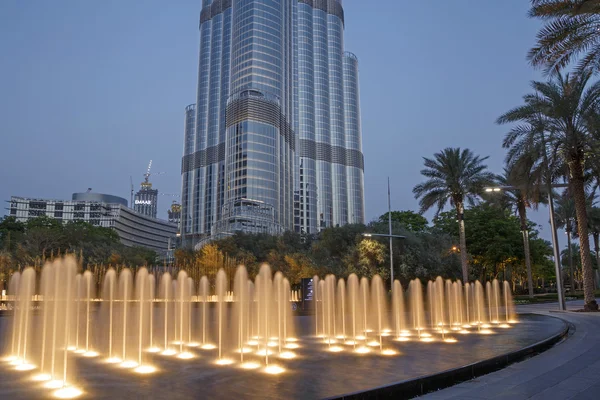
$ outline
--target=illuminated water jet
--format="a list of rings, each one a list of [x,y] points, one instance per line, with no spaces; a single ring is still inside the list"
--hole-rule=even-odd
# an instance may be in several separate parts
[[[122,368],[129,369],[134,368],[138,366],[138,363],[130,360],[131,361],[126,361],[122,362],[119,366]]]
[[[265,366],[264,372],[265,372],[272,375],[280,374],[286,371],[285,370],[285,369],[279,366],[272,364],[266,367]]]
[[[35,369],[36,367],[35,365],[27,363],[23,363],[18,365],[15,367],[15,370],[22,371],[27,371]]]
[[[291,359],[296,358],[296,354],[293,352],[289,351],[285,351],[279,354],[279,356],[280,358],[285,359]]]
[[[134,372],[141,374],[150,374],[156,372],[157,369],[155,367],[148,365],[143,365],[136,367],[134,370]]]
[[[45,388],[52,389],[57,389],[61,388],[65,386],[65,382],[61,380],[54,379],[47,382],[43,385]]]
[[[156,347],[151,347],[146,350],[146,351],[150,353],[158,353],[160,352],[160,348]]]
[[[247,369],[248,370],[252,369],[256,369],[260,367],[261,366],[259,363],[253,362],[246,362],[242,364],[239,366],[243,369]]]
[[[273,351],[264,349],[259,349],[255,354],[261,356],[273,355]]]
[[[53,395],[54,397],[64,399],[69,399],[78,397],[84,393],[79,389],[72,386],[66,386],[64,387],[59,389],[54,392]]]
[[[40,374],[34,375],[31,379],[31,380],[39,382],[51,380],[51,376],[49,374],[41,373]]]

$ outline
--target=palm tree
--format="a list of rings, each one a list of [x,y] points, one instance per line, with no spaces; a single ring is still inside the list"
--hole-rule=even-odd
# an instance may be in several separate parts
[[[546,72],[558,71],[568,65],[581,55],[583,56],[578,65],[579,72],[588,69],[595,71],[600,70],[600,0],[531,0],[532,6],[529,12],[529,16],[547,21],[545,26],[538,32],[535,46],[528,52],[528,58],[533,66],[544,66]]]
[[[561,253],[561,265],[567,265],[573,270],[574,278],[577,282],[577,278],[574,276],[580,277],[580,272],[581,268],[580,263],[580,246],[576,243],[571,243],[571,245],[564,249]],[[575,291],[574,287],[570,290]]]
[[[532,172],[533,164],[528,162],[526,158],[522,158],[517,162],[513,163],[504,168],[504,175],[497,178],[499,185],[513,187],[514,189],[503,191],[503,201],[505,208],[509,208],[518,215],[520,222],[520,226],[523,237],[524,253],[527,273],[529,297],[534,297],[529,237],[529,230],[527,216],[527,208],[537,209],[538,204],[543,201],[543,196],[541,196],[541,178]]]
[[[529,127],[534,120],[543,131],[541,136],[542,146],[548,149],[552,159],[561,159],[568,168],[570,192],[575,202],[576,216],[580,241],[585,305],[586,310],[597,309],[594,293],[593,275],[589,244],[584,176],[586,155],[594,151],[588,121],[589,116],[595,113],[600,96],[600,81],[586,87],[591,76],[589,70],[573,76],[557,74],[553,79],[547,82],[531,82],[535,93],[524,96],[525,104],[508,111],[496,121],[501,124],[518,122],[526,125],[518,125],[507,134],[504,143],[504,147],[526,146],[531,134],[531,129],[520,129],[521,126]]]
[[[447,148],[435,154],[433,159],[424,158],[424,168],[421,172],[428,180],[415,186],[413,192],[419,201],[421,214],[433,207],[437,207],[436,216],[442,211],[448,202],[455,208],[459,225],[460,251],[463,279],[464,283],[469,281],[467,253],[465,234],[464,215],[465,203],[474,204],[486,185],[491,184],[494,180],[494,175],[487,171],[487,166],[483,163],[488,157],[482,157],[475,155],[470,149]]]
[[[594,244],[594,249],[596,257],[596,266],[600,269],[600,207],[591,207],[588,213],[588,222],[589,228],[593,238]]]
[[[571,285],[571,291],[575,290],[573,259],[571,252],[572,248],[572,244],[573,232],[577,230],[575,203],[571,196],[569,196],[568,190],[556,199],[555,205],[556,203],[555,210],[556,226],[565,230],[567,237],[567,247],[569,272]]]

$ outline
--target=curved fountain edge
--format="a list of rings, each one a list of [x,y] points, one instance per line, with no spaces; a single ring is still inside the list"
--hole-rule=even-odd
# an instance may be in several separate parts
[[[502,369],[512,364],[523,360],[528,357],[537,355],[549,349],[566,337],[574,327],[566,321],[558,316],[532,313],[524,313],[520,315],[533,315],[559,319],[563,324],[563,329],[558,333],[526,347],[488,359],[436,373],[364,390],[326,398],[326,400],[341,399],[379,399],[384,398],[409,399],[452,386]]]

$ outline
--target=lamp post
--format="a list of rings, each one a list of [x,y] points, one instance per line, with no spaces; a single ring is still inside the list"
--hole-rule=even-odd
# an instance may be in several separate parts
[[[365,237],[384,237],[389,238],[390,244],[390,256],[394,255],[393,254],[392,249],[391,251],[392,245],[392,239],[395,238],[404,239],[407,237],[400,235],[385,234],[367,233],[366,233],[361,234]],[[393,260],[391,256],[390,259],[390,269],[391,275],[390,290],[393,290]]]
[[[390,279],[391,285],[392,290],[393,288],[394,277],[393,264],[393,258],[392,233],[391,204],[390,181],[389,176],[388,178],[388,220],[389,236],[390,259],[391,281]]]
[[[566,307],[564,295],[562,288],[562,280],[560,263],[560,259],[558,239],[557,231],[555,223],[553,198],[552,193],[552,188],[563,188],[568,187],[568,184],[551,184],[549,180],[547,184],[548,188],[548,200],[552,235],[553,253],[555,268],[559,306],[559,310],[566,310]],[[518,190],[518,188],[513,186],[498,186],[496,187],[491,187],[485,188],[485,192],[499,192],[503,190]],[[528,234],[525,236],[528,241]]]

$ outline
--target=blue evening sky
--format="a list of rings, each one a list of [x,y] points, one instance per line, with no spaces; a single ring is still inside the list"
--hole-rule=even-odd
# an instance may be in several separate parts
[[[196,100],[200,0],[161,1],[157,0],[1,0],[0,5],[0,149],[0,200],[8,200],[11,195],[66,199],[75,191],[93,190],[129,198],[130,175],[137,189],[150,158],[155,172],[166,172],[151,179],[161,193],[180,193],[180,163],[182,152],[184,107]],[[386,178],[391,175],[393,209],[418,209],[411,190],[421,179],[422,158],[449,146],[469,147],[478,154],[491,156],[487,164],[496,172],[501,171],[504,154],[500,143],[507,128],[494,125],[495,117],[519,103],[531,79],[541,79],[541,74],[529,67],[525,59],[540,23],[527,18],[528,0],[431,0],[427,1],[387,0],[369,1],[345,0],[346,26],[345,46],[360,58],[362,118],[367,221],[387,211]],[[545,209],[533,216],[543,227],[543,237],[550,238]],[[164,217],[173,197],[160,196],[159,216]]]

